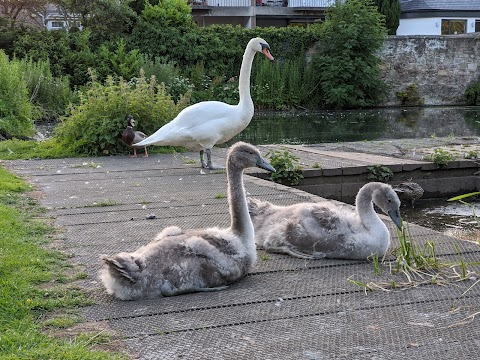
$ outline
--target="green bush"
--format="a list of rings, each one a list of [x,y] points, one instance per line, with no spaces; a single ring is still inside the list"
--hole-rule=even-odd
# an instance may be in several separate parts
[[[480,80],[479,80],[468,85],[465,91],[465,95],[467,102],[468,105],[472,105],[476,106],[480,105]]]
[[[386,84],[381,80],[380,59],[374,55],[383,44],[386,37],[386,30],[384,24],[384,16],[378,13],[376,6],[369,0],[350,0],[344,3],[338,2],[327,10],[327,20],[318,27],[319,35],[319,40],[315,53],[312,57],[312,66],[317,76],[317,88],[323,101],[322,105],[328,108],[352,108],[365,107],[377,105],[383,96]]]
[[[111,77],[107,78],[104,86],[93,75],[91,82],[86,90],[81,92],[79,105],[72,106],[69,116],[64,117],[54,133],[55,138],[68,150],[78,154],[95,156],[124,153],[128,148],[121,142],[121,135],[126,126],[126,118],[131,113],[137,120],[138,130],[151,134],[163,125],[173,119],[189,103],[189,95],[183,96],[176,104],[166,91],[162,84],[158,85],[154,76],[147,80],[142,72],[140,77],[128,82],[121,78],[117,80]]]
[[[226,79],[238,76],[245,47],[250,39],[258,36],[264,38],[270,45],[272,54],[277,61],[292,60],[305,57],[306,51],[315,43],[318,38],[317,34],[312,29],[294,27],[245,29],[241,27],[225,26],[214,26],[202,27],[182,26],[170,27],[160,26],[156,23],[141,18],[133,30],[128,42],[130,48],[137,49],[151,58],[160,57],[166,62],[172,62],[181,69],[184,76],[189,76],[194,70],[196,64],[203,63],[205,74],[212,79],[219,77]]]
[[[285,185],[289,186],[298,185],[301,181],[303,179],[302,168],[295,164],[299,159],[288,150],[283,151],[277,150],[270,150],[266,155],[269,159],[270,164],[276,169],[275,173],[271,173],[271,179],[275,182]]]
[[[69,80],[66,76],[58,77],[53,77],[50,67],[49,59],[45,60],[34,61],[31,59],[24,59],[19,61],[24,80],[26,81],[29,97],[39,112],[39,116],[45,120],[55,120],[64,115],[67,107],[72,98],[72,92],[70,88]]]
[[[95,67],[95,71],[99,75],[99,79],[103,80],[110,76],[117,76],[129,80],[138,75],[143,58],[137,49],[127,51],[124,39],[120,39],[113,43],[105,43],[98,49],[98,56]]]
[[[34,135],[34,125],[33,121],[34,113],[34,108],[29,100],[27,85],[24,79],[21,66],[17,60],[9,61],[8,56],[0,49],[0,134],[5,137],[21,137]]]
[[[418,87],[415,83],[408,85],[405,89],[397,92],[396,95],[400,100],[402,105],[409,106],[420,106],[424,105],[424,99],[420,94]]]

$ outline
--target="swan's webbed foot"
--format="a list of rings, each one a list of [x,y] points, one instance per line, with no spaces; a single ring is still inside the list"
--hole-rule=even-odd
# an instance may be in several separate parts
[[[265,249],[269,252],[278,253],[289,255],[298,258],[302,259],[313,260],[324,259],[326,256],[326,254],[322,252],[316,252],[312,254],[304,253],[294,248],[286,246],[282,246],[278,247],[272,247]]]

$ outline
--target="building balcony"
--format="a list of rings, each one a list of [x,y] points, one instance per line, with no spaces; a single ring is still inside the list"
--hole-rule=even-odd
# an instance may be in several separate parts
[[[294,23],[299,24],[308,24],[323,18],[327,9],[338,1],[345,1],[343,0],[189,0],[192,10],[193,19],[201,26],[207,26],[215,24],[224,24],[239,25],[250,28],[258,26],[272,26],[281,27],[290,25]]]
[[[200,7],[239,7],[262,6],[284,7],[297,8],[320,8],[324,9],[333,5],[337,0],[188,0],[193,9]]]

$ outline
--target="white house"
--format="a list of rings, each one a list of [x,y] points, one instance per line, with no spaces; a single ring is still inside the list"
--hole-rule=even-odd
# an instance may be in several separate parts
[[[480,0],[400,0],[401,8],[400,23],[396,33],[398,35],[450,35],[480,32]]]

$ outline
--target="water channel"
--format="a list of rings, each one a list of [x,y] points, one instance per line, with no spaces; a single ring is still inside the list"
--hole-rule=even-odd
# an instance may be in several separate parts
[[[455,136],[480,136],[480,107],[429,107],[425,108],[393,108],[362,110],[310,112],[271,112],[257,113],[247,128],[228,143],[231,144],[239,140],[249,142],[256,145],[265,144],[307,144],[375,140],[440,137]]]
[[[251,123],[243,132],[233,139],[228,144],[241,140],[255,144],[303,144],[332,143],[358,141],[442,137],[454,136],[461,137],[480,136],[480,107],[429,107],[425,108],[392,108],[365,110],[307,112],[289,113],[257,113]],[[480,241],[480,232],[478,223],[474,220],[473,209],[480,215],[480,200],[470,197],[469,201],[474,205],[474,209],[458,202],[448,202],[444,199],[426,200],[419,200],[414,210],[406,206],[402,207],[402,215],[405,220],[446,233],[450,235],[468,240]]]

